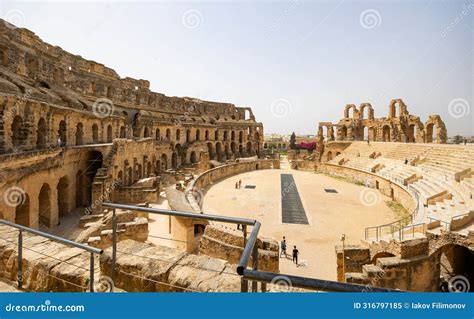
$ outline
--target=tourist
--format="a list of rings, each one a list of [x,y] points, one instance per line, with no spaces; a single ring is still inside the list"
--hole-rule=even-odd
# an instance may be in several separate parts
[[[238,187],[240,190],[242,182],[240,179],[238,183]]]
[[[408,159],[405,159],[405,165],[409,164],[408,163]]]
[[[236,182],[235,187],[237,190],[239,188],[238,183],[239,182]]]
[[[370,142],[371,141],[367,140],[367,145],[370,146]]]
[[[58,137],[57,142],[57,146],[60,147],[62,146],[62,142],[61,137]]]
[[[295,264],[298,265],[298,258],[299,252],[297,248],[295,247],[297,246],[294,246],[293,253],[293,262],[297,263]]]
[[[281,242],[281,246],[280,259],[283,253],[285,255],[285,259],[287,257],[287,253],[286,251],[287,245],[286,240],[284,235],[283,237],[283,241]]]

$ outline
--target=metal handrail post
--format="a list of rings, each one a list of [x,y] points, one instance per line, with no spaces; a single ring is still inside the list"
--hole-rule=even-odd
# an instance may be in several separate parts
[[[248,281],[243,277],[241,277],[241,292],[248,292]],[[243,235],[243,241],[244,245],[243,247],[245,248],[247,244],[247,225],[242,225]]]
[[[258,269],[258,247],[256,246],[254,246],[253,254],[252,259],[253,257],[253,270],[257,271]],[[252,292],[257,292],[258,290],[258,282],[256,281],[252,281]]]
[[[111,278],[113,283],[115,283],[115,271],[116,267],[117,251],[117,225],[116,210],[117,209],[113,208],[112,213],[113,213],[112,218],[112,251]]]
[[[23,276],[22,257],[23,239],[22,230],[19,230],[18,239],[18,267],[17,274],[18,288],[22,290]]]
[[[94,275],[94,254],[92,253],[90,253],[90,287],[90,292],[94,292],[94,284],[95,280]]]

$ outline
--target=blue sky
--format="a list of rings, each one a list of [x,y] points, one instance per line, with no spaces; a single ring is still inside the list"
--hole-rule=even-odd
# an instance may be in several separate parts
[[[0,0],[1,16],[33,31],[45,41],[88,59],[102,63],[116,70],[121,75],[150,80],[152,90],[172,96],[190,96],[208,100],[230,102],[240,106],[251,106],[258,120],[264,122],[265,133],[285,133],[316,134],[318,121],[338,121],[346,104],[372,103],[377,117],[387,116],[391,98],[402,98],[408,106],[408,110],[425,121],[429,114],[440,114],[446,122],[449,134],[474,135],[474,68],[474,1],[340,1],[229,1],[225,2],[203,1],[182,2],[160,1],[123,1],[119,2],[11,1]]]

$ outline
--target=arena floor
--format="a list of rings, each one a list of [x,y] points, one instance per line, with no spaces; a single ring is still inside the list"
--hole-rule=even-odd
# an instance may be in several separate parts
[[[240,174],[221,180],[206,189],[203,204],[203,211],[207,213],[245,217],[259,220],[262,224],[260,236],[281,240],[282,236],[286,236],[288,246],[287,250],[290,254],[295,244],[300,252],[299,267],[292,263],[291,257],[280,259],[280,271],[284,273],[332,280],[336,280],[336,266],[335,245],[341,244],[341,235],[346,233],[346,244],[359,244],[364,235],[365,227],[387,223],[395,220],[396,216],[388,207],[385,202],[391,200],[375,190],[324,175],[289,169],[288,161],[284,161],[280,170],[261,170]],[[310,225],[296,224],[282,224],[282,217],[281,198],[282,194],[280,178],[280,174],[292,174],[294,179]],[[242,189],[235,189],[235,182],[242,180]],[[335,189],[338,193],[328,193],[323,189]],[[244,185],[255,185],[256,189],[246,189]]]

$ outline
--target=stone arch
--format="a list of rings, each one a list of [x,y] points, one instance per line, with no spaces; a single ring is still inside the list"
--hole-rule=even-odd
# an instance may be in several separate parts
[[[360,118],[362,119],[366,119],[373,120],[374,118],[374,110],[371,104],[369,103],[364,103],[360,105],[359,110]],[[367,116],[366,118],[364,114],[367,109]]]
[[[97,124],[93,124],[92,127],[92,139],[94,143],[98,143],[99,139],[99,131],[98,126]]]
[[[219,133],[217,129],[214,133],[214,140],[217,141],[219,140]]]
[[[30,199],[28,193],[24,193],[21,199],[22,199],[20,203],[16,206],[15,211],[15,223],[21,225],[29,227],[31,226],[30,220]]]
[[[113,132],[112,125],[108,125],[107,128],[107,143],[111,143],[113,140]]]
[[[243,143],[243,131],[240,131],[239,134],[239,143]]]
[[[133,185],[134,181],[133,180],[133,171],[132,167],[128,167],[128,186],[129,186]]]
[[[209,142],[208,141],[207,145],[209,156],[209,157],[211,160],[215,160],[216,158],[215,150],[214,147],[213,143]]]
[[[196,141],[200,141],[201,137],[200,135],[200,131],[198,128],[195,133],[195,139]]]
[[[12,135],[11,136],[12,146],[14,147],[18,147],[22,145],[23,145],[26,140],[26,130],[25,130],[23,121],[22,117],[17,115],[14,118],[11,125],[11,131]]]
[[[161,135],[160,128],[157,128],[155,131],[155,138],[158,142],[161,138]]]
[[[168,129],[166,129],[166,138],[169,142],[171,139],[171,131],[168,127]]]
[[[215,146],[216,148],[216,156],[218,162],[222,161],[222,145],[219,141],[218,144],[217,142]]]
[[[186,131],[186,142],[189,142],[187,143],[191,142],[191,131],[192,130],[188,129]]]
[[[38,122],[37,133],[36,147],[39,148],[43,148],[46,146],[47,138],[47,127],[45,119],[43,117],[41,118],[40,118]]]
[[[194,151],[192,151],[190,155],[190,161],[193,165],[194,164],[198,162],[196,152]]]
[[[228,131],[224,131],[223,136],[223,140],[226,141],[228,140]]]
[[[162,170],[167,170],[168,168],[168,159],[166,154],[162,154],[161,156],[161,160]]]
[[[371,141],[375,141],[377,134],[376,136],[377,131],[375,126],[371,126],[369,127],[368,128],[368,140]]]
[[[425,124],[425,143],[446,143],[447,137],[447,132],[446,127],[444,123],[441,119],[439,115],[431,115]]]
[[[372,264],[375,264],[377,260],[377,259],[381,258],[390,257],[394,257],[395,255],[391,253],[382,251],[383,252],[377,252],[371,259]]]
[[[147,138],[151,136],[150,131],[151,130],[147,127],[145,127],[144,130],[144,138]]]
[[[244,151],[243,146],[241,143],[239,146],[239,157],[243,156]]]
[[[57,198],[58,212],[58,216],[61,217],[67,215],[70,209],[69,204],[69,182],[67,176],[63,176],[59,181],[57,185]]]
[[[83,136],[84,132],[83,125],[80,121],[76,126],[76,131],[75,135],[76,141],[75,145],[82,145],[83,143]]]
[[[152,174],[152,163],[149,161],[148,160],[146,167],[146,177],[150,177]]]
[[[382,131],[382,141],[386,142],[390,142],[391,140],[391,127],[387,124],[383,126]]]
[[[333,158],[333,156],[332,151],[328,151],[327,156],[327,161],[331,161]]]
[[[235,131],[232,131],[231,134],[231,140],[234,141],[236,137]]]
[[[120,126],[120,135],[119,133],[120,138],[126,138],[126,130],[125,126]]]
[[[353,104],[349,104],[345,106],[344,113],[344,118],[355,118],[355,116],[357,113],[357,107]],[[352,115],[351,117],[350,112],[352,109]]]
[[[340,130],[341,134],[340,132],[341,140],[347,140],[348,138],[348,128],[346,126],[342,126]]]
[[[247,142],[246,149],[247,154],[251,155],[252,153],[252,144],[249,140],[249,142]]]
[[[209,139],[209,130],[206,130],[205,133],[205,140],[208,141]]]
[[[437,249],[432,255],[439,261],[439,276],[435,276],[438,278],[442,278],[446,281],[455,276],[464,276],[467,280],[467,281],[472,283],[474,279],[474,253],[467,247],[455,244],[446,244]],[[474,287],[471,286],[470,292],[474,292]]]
[[[39,224],[45,226],[49,228],[53,226],[51,223],[52,223],[51,209],[51,189],[49,185],[50,184],[44,183],[41,188],[38,197],[38,204],[39,220]]]
[[[181,137],[180,135],[181,135],[180,129],[177,129],[176,132],[176,136],[175,134],[176,138],[176,141],[179,142]]]
[[[65,121],[63,120],[61,120],[59,124],[58,135],[61,140],[62,145],[66,145],[67,141],[67,126]]]
[[[123,171],[121,170],[117,173],[117,177],[116,180],[120,185],[124,185],[124,180]]]
[[[174,153],[173,151],[172,156],[172,164],[171,164],[173,169],[176,169],[178,166],[178,156],[175,151]]]

